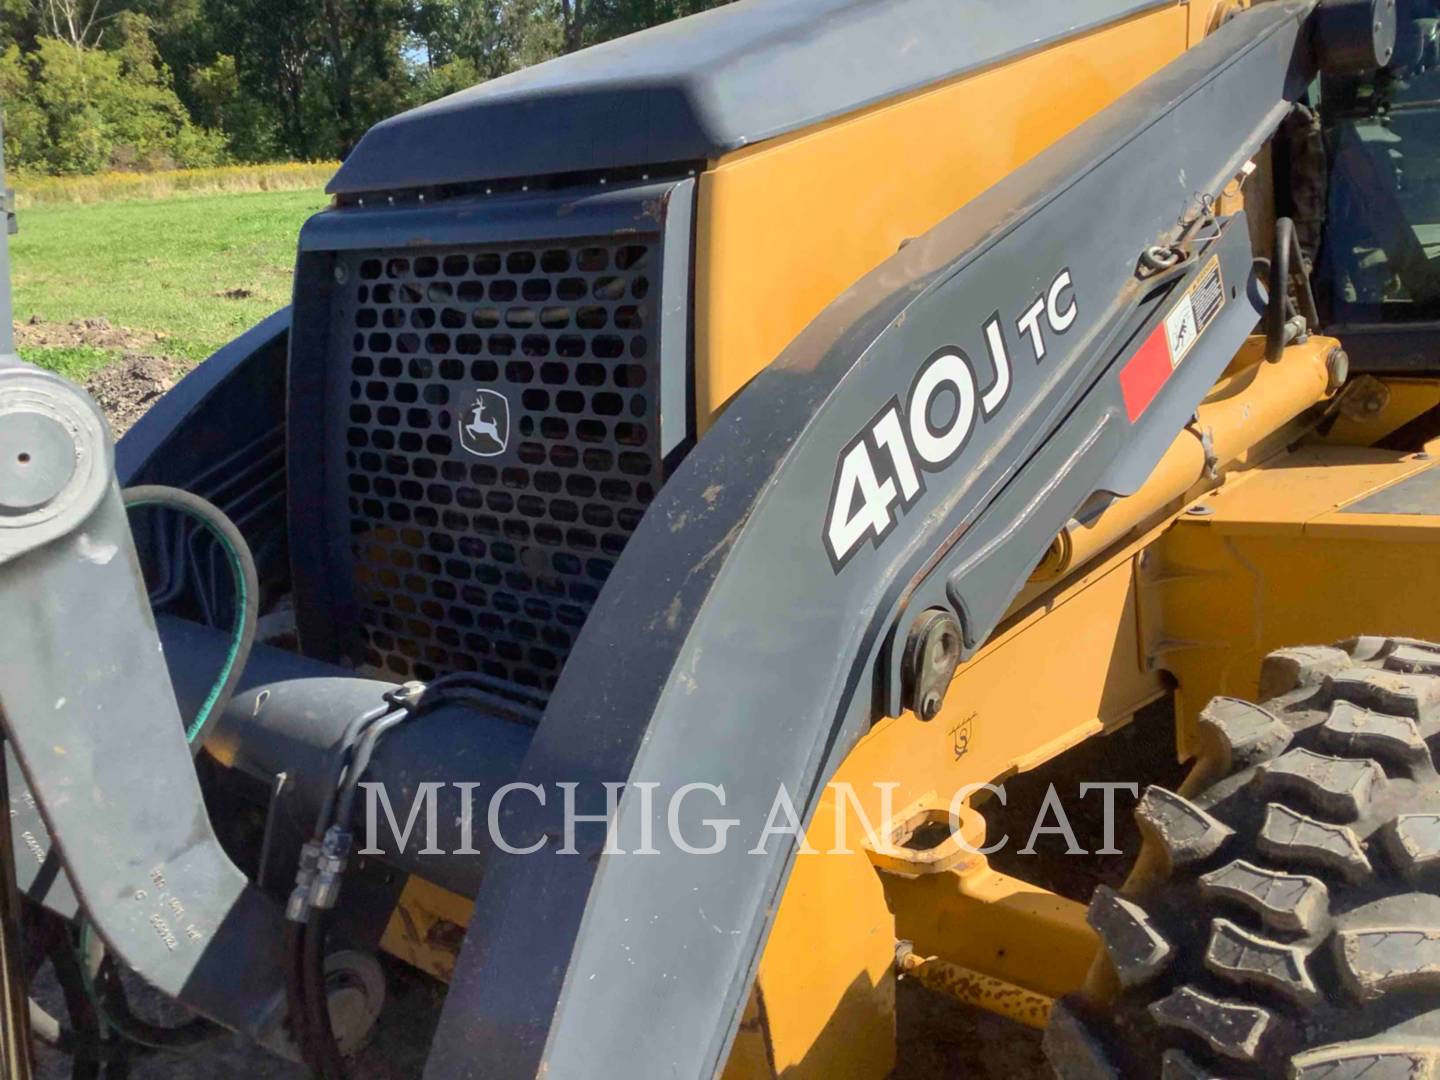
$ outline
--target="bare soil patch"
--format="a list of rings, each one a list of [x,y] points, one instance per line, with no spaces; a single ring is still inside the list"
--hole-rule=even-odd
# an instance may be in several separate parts
[[[138,353],[163,351],[156,344],[164,340],[164,336],[151,331],[137,330],[114,325],[104,316],[60,322],[48,322],[36,316],[25,322],[14,324],[18,345],[40,348],[64,348],[87,347]]]
[[[46,349],[88,348],[120,353],[118,359],[99,369],[84,380],[84,387],[95,399],[111,424],[113,435],[117,439],[134,424],[155,401],[172,387],[192,366],[188,361],[164,355],[165,335],[115,325],[103,316],[63,322],[48,322],[33,316],[28,322],[14,324],[19,346]]]
[[[110,422],[113,435],[117,439],[135,423],[154,402],[174,385],[192,366],[186,361],[162,356],[126,353],[117,361],[98,371],[85,382],[85,388],[94,398]]]

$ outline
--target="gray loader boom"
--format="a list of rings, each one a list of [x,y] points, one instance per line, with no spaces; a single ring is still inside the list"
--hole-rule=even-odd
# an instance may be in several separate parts
[[[808,823],[842,761],[883,718],[937,715],[957,667],[988,643],[1057,535],[1139,490],[1264,318],[1274,356],[1317,321],[1312,303],[1292,318],[1284,296],[1304,271],[1282,217],[1276,266],[1258,270],[1251,218],[1223,200],[1317,77],[1386,63],[1394,36],[1394,4],[1276,0],[1239,10],[1187,51],[846,288],[695,437],[686,359],[701,183],[685,163],[617,177],[569,175],[542,189],[445,180],[408,193],[343,194],[302,232],[293,303],[187,377],[115,450],[102,413],[82,389],[15,356],[5,229],[0,237],[0,705],[13,822],[3,879],[94,954],[102,1007],[119,962],[204,1018],[195,1030],[236,1029],[333,1080],[379,1008],[370,968],[334,942],[375,943],[402,891],[421,881],[475,902],[428,1062],[426,1077],[703,1077],[725,1070],[798,847],[793,835],[758,847],[782,788]],[[655,825],[651,806],[610,790],[712,786],[745,843],[626,859]],[[362,781],[382,785],[397,809],[443,788],[431,813],[455,855],[360,843]],[[16,1063],[26,1042],[19,898],[0,890],[6,1054]],[[576,797],[507,801],[501,843],[471,837],[468,805],[510,785]],[[259,853],[233,856],[239,814],[215,812],[219,790],[253,810]],[[705,837],[714,802],[672,803],[671,831]],[[537,86],[586,85],[594,55],[548,65]],[[739,4],[713,26],[763,24],[764,6]],[[538,316],[500,314],[519,284]],[[291,628],[257,637],[260,612]],[[559,849],[577,817],[579,857]]]

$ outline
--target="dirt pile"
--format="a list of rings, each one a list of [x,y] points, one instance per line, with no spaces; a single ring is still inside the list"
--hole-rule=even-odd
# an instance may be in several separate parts
[[[43,321],[38,316],[14,325],[17,341],[22,347],[43,349],[91,348],[120,353],[119,358],[90,375],[84,382],[85,389],[94,397],[109,421],[116,439],[129,429],[158,398],[171,388],[192,366],[188,362],[163,355],[164,336],[153,332],[116,326],[104,317],[79,319],[64,323]]]
[[[67,322],[48,322],[36,316],[25,322],[14,324],[17,341],[20,346],[39,348],[69,348],[84,347],[140,353],[158,352],[157,343],[163,341],[163,336],[153,332],[116,326],[104,317],[78,319]]]
[[[85,388],[97,402],[111,424],[113,434],[117,439],[144,414],[153,403],[176,383],[190,367],[187,362],[161,356],[126,353],[120,359],[97,372],[84,382]]]

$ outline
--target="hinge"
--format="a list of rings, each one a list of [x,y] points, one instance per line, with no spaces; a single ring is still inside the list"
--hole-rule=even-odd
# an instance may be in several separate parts
[[[13,188],[7,187],[0,191],[0,210],[3,214],[7,235],[15,235],[18,231],[18,221],[16,216],[15,195]]]

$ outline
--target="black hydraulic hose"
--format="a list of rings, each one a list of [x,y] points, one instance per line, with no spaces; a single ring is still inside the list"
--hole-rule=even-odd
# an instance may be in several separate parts
[[[316,1071],[323,1080],[344,1080],[344,1062],[331,1023],[329,1012],[324,970],[327,910],[319,908],[312,910],[310,921],[304,928],[304,987],[307,1012],[306,1019],[316,1058]]]
[[[483,691],[483,682],[476,686],[465,673],[443,677],[428,685],[417,702],[410,709],[400,709],[379,718],[364,727],[339,786],[339,796],[335,803],[332,818],[326,818],[323,810],[318,836],[334,822],[346,827],[352,819],[355,799],[359,784],[368,769],[377,747],[386,734],[418,714],[443,704],[466,702],[483,708],[491,700]]]
[[[323,810],[318,835],[322,835],[331,823],[337,823],[344,827],[352,820],[356,792],[379,744],[386,734],[418,714],[444,704],[459,703],[485,707],[492,700],[484,691],[484,683],[472,680],[469,675],[462,673],[440,678],[427,685],[417,702],[407,709],[399,709],[374,721],[361,730],[358,743],[344,772],[332,818],[326,818]]]
[[[1286,342],[1286,327],[1291,306],[1288,298],[1293,256],[1302,287],[1299,293],[1306,309],[1302,313],[1312,331],[1317,328],[1318,318],[1307,274],[1304,269],[1304,258],[1292,220],[1285,216],[1276,220],[1274,257],[1270,265],[1268,306],[1266,310],[1266,360],[1272,362],[1281,359]]]
[[[64,1026],[59,1020],[32,999],[28,1002],[32,1037],[38,1042],[68,1056],[82,1056],[95,1062],[109,1062],[129,1057],[132,1051],[121,1042],[94,1042],[84,1040],[74,1031]]]
[[[313,1039],[307,1017],[304,988],[304,944],[306,924],[287,920],[285,930],[285,969],[287,1013],[290,1019],[292,1031],[303,1065],[313,1074],[319,1074],[319,1069]]]
[[[462,673],[444,677],[424,688],[418,699],[399,706],[388,702],[352,719],[336,746],[333,764],[334,780],[320,808],[311,842],[319,847],[333,825],[348,826],[353,814],[356,792],[384,735],[421,712],[448,701],[468,701],[482,706],[491,700],[482,681]],[[330,1021],[324,969],[328,908],[310,907],[305,922],[289,921],[286,932],[286,982],[287,1006],[304,1063],[320,1080],[344,1080],[344,1061]]]
[[[303,1063],[312,1074],[326,1080],[339,1080],[343,1075],[343,1062],[330,1023],[324,973],[324,912],[317,908],[309,908],[305,922],[287,920],[285,935],[285,965],[287,1012]],[[392,718],[406,716],[405,711],[386,702],[352,718],[336,744],[331,765],[332,783],[327,787],[310,842],[319,847],[335,815],[336,804],[347,777],[353,776],[352,765],[357,745],[371,728]]]
[[[367,771],[375,750],[382,738],[391,730],[409,720],[412,714],[407,711],[401,710],[382,718],[367,727],[347,769],[335,811],[334,821],[343,827],[347,827],[352,817],[355,796],[361,779]]]
[[[287,928],[287,1003],[305,1063],[322,1080],[344,1080],[344,1061],[330,1021],[324,972],[327,908],[311,907],[305,924],[292,921]],[[410,719],[415,713],[448,698],[467,698],[464,676],[451,678],[456,687],[433,695],[428,687],[414,706],[385,704],[356,717],[347,727],[335,750],[334,780],[319,811],[312,842],[320,845],[333,824],[345,827],[351,819],[356,792],[379,743],[387,733]]]
[[[102,1043],[102,1029],[99,1014],[86,988],[83,970],[67,934],[53,941],[49,954],[55,976],[63,995],[76,1042],[81,1046],[98,1045]],[[100,1073],[100,1062],[88,1055],[77,1053],[72,1058],[71,1080],[98,1080]]]
[[[114,960],[107,956],[102,962],[93,981],[103,1018],[123,1038],[140,1046],[165,1051],[185,1051],[204,1045],[226,1034],[226,1029],[198,1015],[176,1026],[157,1025],[136,1016],[131,1009]]]
[[[181,489],[160,485],[142,485],[122,490],[122,498],[127,508],[158,506],[182,513],[203,525],[224,549],[231,567],[236,594],[231,646],[214,686],[197,714],[187,726],[186,733],[193,754],[198,754],[213,720],[223,713],[242,674],[255,638],[258,619],[259,581],[253,554],[240,531],[223,512],[205,499]]]
[[[319,844],[333,820],[336,802],[347,775],[356,745],[370,725],[400,711],[386,702],[354,718],[347,726],[336,745],[331,771],[332,783],[328,786],[318,814],[312,841]]]

